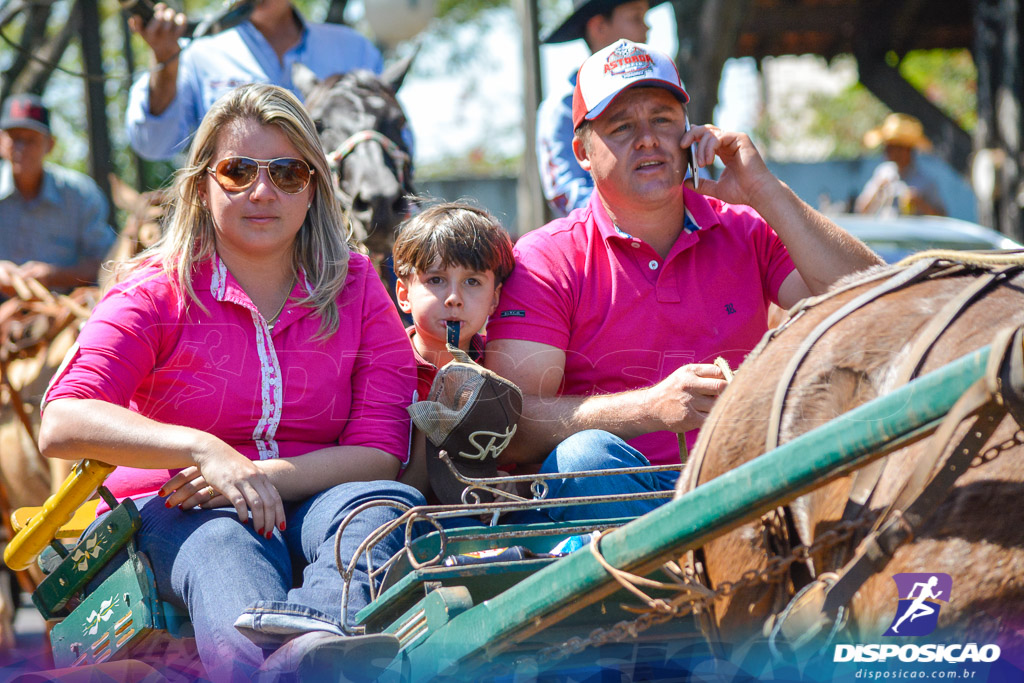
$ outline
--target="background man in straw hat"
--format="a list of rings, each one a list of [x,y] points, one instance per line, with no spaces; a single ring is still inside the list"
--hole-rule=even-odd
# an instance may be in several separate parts
[[[866,246],[803,202],[770,172],[748,136],[701,125],[686,131],[685,106],[688,99],[671,58],[646,46],[621,40],[587,58],[579,72],[573,102],[575,156],[595,180],[595,192],[586,207],[523,236],[515,246],[516,267],[503,286],[499,304],[488,325],[487,366],[519,385],[525,397],[517,434],[499,459],[542,464],[542,472],[562,472],[641,465],[636,475],[566,479],[550,486],[553,497],[672,489],[677,473],[644,471],[643,465],[680,463],[678,435],[687,433],[690,443],[725,384],[723,371],[712,362],[721,355],[735,368],[765,333],[769,301],[788,308],[799,299],[825,291],[837,278],[881,262]],[[644,513],[663,500],[557,508],[551,515],[559,519],[582,519]],[[696,163],[705,168],[718,157],[725,166],[718,180],[702,179],[698,191],[684,183],[690,144],[697,144]]]
[[[567,81],[554,89],[541,104],[537,113],[537,156],[544,195],[555,217],[565,216],[572,210],[586,205],[593,190],[593,182],[589,173],[582,169],[573,154],[572,96],[576,83],[575,68]],[[621,38],[640,43],[646,42],[648,27],[645,21],[645,15],[649,8],[659,4],[665,0],[574,0],[574,12],[542,41],[547,45],[583,39],[591,52],[599,51]]]
[[[95,282],[101,261],[117,235],[108,225],[108,203],[92,178],[74,171],[43,162],[56,143],[49,126],[49,112],[38,96],[29,94],[11,95],[3,104],[0,120],[0,264],[0,293],[10,295],[14,293],[11,282],[14,276],[31,277],[52,288],[66,288]]]
[[[887,116],[882,125],[865,133],[864,144],[871,149],[883,143],[886,161],[879,165],[856,200],[855,209],[858,213],[871,213],[891,209],[904,214],[927,215],[946,215],[946,209],[936,182],[919,168],[916,162],[916,149],[930,150],[931,144],[924,134],[921,122],[916,118],[906,114],[895,113]]]

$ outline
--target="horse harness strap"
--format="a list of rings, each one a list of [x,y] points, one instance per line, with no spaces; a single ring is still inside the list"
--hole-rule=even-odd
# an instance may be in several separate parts
[[[880,517],[869,535],[861,542],[853,559],[840,571],[838,580],[795,607],[787,616],[793,617],[777,624],[776,629],[794,640],[809,630],[818,633],[834,629],[837,616],[867,580],[886,566],[900,546],[911,540],[934,513],[962,473],[966,471],[1008,412],[1024,427],[1024,327],[999,331],[993,341],[985,376],[974,384],[957,402],[939,427],[930,447],[890,506]],[[964,435],[954,444],[952,440],[962,422],[973,417]]]
[[[931,350],[944,333],[965,310],[994,285],[1011,277],[1022,268],[1018,265],[990,272],[976,279],[972,284],[944,306],[918,336],[908,354],[909,361],[904,367],[894,384],[899,387],[909,382],[917,376]],[[850,520],[856,519],[866,509],[870,507],[870,501],[884,472],[888,458],[881,458],[860,469],[855,472],[848,500],[841,519]]]
[[[832,316],[812,332],[796,354],[792,370],[783,374],[777,386],[775,398],[769,420],[769,432],[766,438],[766,452],[778,446],[779,436],[781,429],[782,400],[778,399],[779,394],[784,398],[801,363],[815,342],[840,319],[883,295],[949,267],[936,260],[929,260],[918,264],[894,277],[887,271],[879,272],[821,295],[804,299],[790,310],[788,319],[778,327],[768,331],[746,358],[747,363],[758,356],[772,339],[789,326],[805,311],[850,290],[871,282],[885,279],[882,284],[850,302]],[[696,487],[707,448],[699,448],[689,458],[694,461],[694,466],[688,468],[689,476],[683,491],[689,491]],[[713,424],[701,428],[706,432]]]
[[[808,630],[818,634],[827,629],[834,635],[839,625],[835,617],[869,577],[884,567],[900,544],[912,538],[913,531],[927,519],[998,425],[995,414],[1003,415],[1008,408],[1020,425],[1024,425],[1024,386],[1018,386],[1009,393],[1019,399],[1013,402],[1003,397],[1001,413],[991,391],[977,390],[983,398],[960,400],[975,404],[972,410],[961,411],[959,419],[945,421],[952,426],[942,429],[945,437],[933,440],[937,452],[920,466],[928,477],[899,499],[910,498],[909,508],[890,508],[890,521],[881,529],[876,529],[861,544],[856,557],[842,572],[842,578],[837,579],[835,574],[822,575],[797,596],[776,623],[775,632],[785,632],[791,640],[807,641]],[[790,318],[778,328],[768,331],[748,357],[748,361],[760,354],[767,344],[806,310],[847,291],[884,278],[882,283],[848,302],[816,327],[793,356],[777,387],[769,423],[766,450],[777,447],[781,429],[782,403],[802,362],[815,343],[840,320],[886,294],[919,281],[963,272],[964,266],[937,257],[917,260],[895,276],[881,272],[823,295],[804,300],[790,311]],[[981,278],[944,306],[935,320],[927,326],[910,352],[911,362],[900,383],[905,383],[914,377],[933,346],[954,320],[988,289],[1019,272],[1023,265],[1018,257],[1009,266]],[[941,444],[948,443],[954,429],[964,419],[980,409],[979,401],[987,406],[980,418],[989,429],[979,431],[973,427],[954,450],[942,449]],[[856,473],[861,480],[861,494],[853,494],[867,503],[881,475],[885,460],[879,460]],[[681,482],[683,491],[692,490],[697,484],[710,439],[702,439],[700,446],[690,457],[687,480]],[[1006,366],[1018,365],[1002,380],[1004,388],[1024,382],[1024,361],[1020,361],[1021,343],[1019,330]],[[689,573],[700,575],[702,567],[693,553],[688,553],[684,563]],[[857,526],[848,504],[841,523]],[[944,463],[949,473],[940,479],[934,471]],[[1004,358],[1006,338],[1002,354],[993,343],[993,356]],[[871,468],[877,470],[872,474],[859,474]],[[703,428],[714,430],[714,421]],[[829,609],[822,609],[827,599]]]
[[[854,298],[828,316],[803,340],[797,352],[793,354],[776,387],[768,423],[765,446],[765,453],[774,449],[779,445],[783,409],[786,396],[798,370],[812,348],[828,330],[855,311],[886,294],[922,279],[935,269],[940,262],[936,260],[925,260],[917,263],[866,292]]]
[[[757,344],[746,357],[745,362],[758,357],[767,346],[770,341],[780,334],[797,320],[808,310],[822,303],[853,289],[860,287],[871,282],[890,278],[890,270],[883,270],[845,285],[836,287],[823,294],[806,298],[799,301],[787,311],[787,318],[777,327],[767,330]]]

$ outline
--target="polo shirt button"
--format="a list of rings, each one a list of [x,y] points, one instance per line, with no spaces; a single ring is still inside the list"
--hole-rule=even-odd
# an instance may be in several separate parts
[[[649,263],[649,268],[652,270],[657,270],[659,266],[659,265],[658,261],[652,259]]]
[[[634,248],[640,248],[640,242],[638,241],[634,241],[631,243],[631,247]]]

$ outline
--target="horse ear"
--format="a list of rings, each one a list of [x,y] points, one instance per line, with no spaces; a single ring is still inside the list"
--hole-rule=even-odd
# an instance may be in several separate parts
[[[397,93],[398,89],[402,86],[404,79],[419,50],[419,44],[410,56],[408,56],[388,66],[381,75],[381,79],[392,91]]]
[[[319,82],[314,72],[302,63],[294,62],[292,69],[292,82],[295,87],[301,94],[304,101]]]

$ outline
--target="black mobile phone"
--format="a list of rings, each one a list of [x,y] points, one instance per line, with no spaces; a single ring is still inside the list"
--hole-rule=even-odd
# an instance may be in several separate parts
[[[692,177],[694,189],[697,189],[699,180],[697,163],[695,158],[697,147],[696,143],[692,143],[689,147],[689,165]],[[690,129],[690,124],[688,120],[688,116],[684,115],[685,125],[685,129],[688,133]]]

